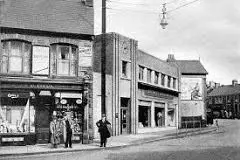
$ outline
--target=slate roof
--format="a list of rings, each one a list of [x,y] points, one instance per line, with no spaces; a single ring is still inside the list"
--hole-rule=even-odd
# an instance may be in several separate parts
[[[208,73],[204,67],[199,60],[175,60],[175,61],[179,67],[181,71],[182,74],[197,74],[204,75],[208,74]]]
[[[2,27],[15,28],[37,30],[44,31],[57,32],[68,33],[94,35],[94,14],[93,7],[86,6],[79,0],[6,0],[0,2],[0,11],[1,17],[0,26]],[[92,2],[94,0],[87,0],[88,2]]]
[[[234,86],[232,85],[227,85],[216,88],[211,91],[208,95],[209,96],[220,96],[231,95],[240,94],[240,85],[238,84]]]

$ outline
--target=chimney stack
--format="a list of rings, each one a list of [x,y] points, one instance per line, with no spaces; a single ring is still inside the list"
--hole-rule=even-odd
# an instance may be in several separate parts
[[[234,79],[233,81],[232,79],[232,86],[236,86],[238,84],[238,80]]]
[[[167,62],[174,62],[175,61],[174,54],[168,54],[168,57]]]

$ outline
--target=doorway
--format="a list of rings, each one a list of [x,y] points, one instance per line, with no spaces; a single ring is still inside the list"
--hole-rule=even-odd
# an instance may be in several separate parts
[[[52,97],[48,97],[42,96],[44,97],[40,96],[42,97],[38,97],[37,101],[36,114],[36,139],[37,143],[41,143],[39,144],[45,143],[49,143],[50,141],[50,133],[49,129],[50,123],[50,119],[52,111],[51,112],[54,99]]]
[[[130,113],[129,109],[130,111],[129,107],[130,109],[130,98],[121,98],[121,107],[120,111],[121,115],[120,114],[121,118],[120,116],[121,120],[120,121],[121,129],[120,127],[121,134],[126,134],[130,133],[130,116],[129,111]]]

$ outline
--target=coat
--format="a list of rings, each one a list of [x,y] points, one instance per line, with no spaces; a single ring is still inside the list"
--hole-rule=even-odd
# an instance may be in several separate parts
[[[52,121],[50,123],[51,140],[51,143],[54,144],[60,144],[60,137],[61,131],[60,124],[57,120],[56,122]]]
[[[107,138],[108,138],[112,135],[111,134],[108,128],[109,127],[107,126],[112,124],[108,121],[107,120],[104,122],[101,120],[99,120],[96,124],[98,128],[98,132],[100,133],[102,137]]]
[[[67,137],[67,133],[66,120],[63,120],[62,125],[63,125],[63,129],[62,129],[64,144],[66,141]],[[73,134],[74,126],[74,122],[70,119],[68,119],[70,126],[70,128]]]

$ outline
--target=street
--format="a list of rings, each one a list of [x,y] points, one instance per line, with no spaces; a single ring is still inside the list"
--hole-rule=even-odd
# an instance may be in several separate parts
[[[218,131],[212,133],[201,135],[184,137],[184,138],[175,139],[159,141],[142,145],[134,146],[127,147],[119,149],[110,149],[106,148],[105,150],[93,151],[72,152],[53,154],[22,156],[5,158],[3,157],[4,160],[8,159],[27,160],[33,159],[40,160],[75,160],[79,159],[84,160],[105,160],[103,159],[112,160],[149,160],[213,160],[240,160],[240,141],[239,137],[240,133],[240,120],[219,120],[219,124],[220,128]]]

